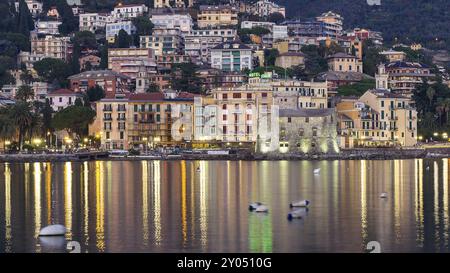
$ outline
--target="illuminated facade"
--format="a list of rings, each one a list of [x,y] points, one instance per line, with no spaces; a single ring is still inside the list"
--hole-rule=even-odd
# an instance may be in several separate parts
[[[344,99],[337,104],[337,108],[339,119],[339,130],[341,148],[365,147],[378,147],[401,146],[411,147],[417,144],[417,111],[415,110],[413,101],[406,97],[391,93],[386,90],[369,90],[364,95],[359,98],[352,98]]]

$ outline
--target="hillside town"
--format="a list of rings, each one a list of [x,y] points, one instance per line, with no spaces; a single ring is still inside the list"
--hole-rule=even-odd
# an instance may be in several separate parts
[[[149,154],[159,151],[244,151],[257,154],[299,154],[303,155],[336,154],[349,149],[405,149],[431,143],[448,143],[450,96],[449,60],[419,43],[385,43],[382,32],[362,27],[347,29],[344,17],[333,11],[328,11],[307,20],[287,17],[285,7],[268,0],[248,1],[155,0],[151,1],[116,1],[110,10],[96,9],[91,2],[76,0],[17,0],[8,2],[17,30],[0,36],[0,151],[14,153],[90,150],[119,151],[129,154]],[[381,1],[368,1],[368,5],[378,6]]]

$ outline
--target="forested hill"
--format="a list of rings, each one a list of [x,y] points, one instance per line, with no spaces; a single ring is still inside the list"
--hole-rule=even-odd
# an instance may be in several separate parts
[[[381,0],[382,5],[379,7],[369,6],[365,0],[274,0],[278,3],[286,6],[287,14],[288,17],[311,18],[326,11],[331,10],[338,12],[344,17],[345,28],[360,27],[365,27],[376,30],[382,31],[384,36],[387,41],[393,41],[396,37],[403,42],[418,41],[424,43],[428,46],[434,48],[450,48],[450,0]]]

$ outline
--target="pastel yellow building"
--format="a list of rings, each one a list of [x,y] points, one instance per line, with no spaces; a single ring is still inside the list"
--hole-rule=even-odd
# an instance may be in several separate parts
[[[355,56],[344,53],[337,53],[327,58],[329,59],[328,60],[329,71],[342,72],[358,72],[362,73],[363,71],[363,66],[362,61],[361,61]]]
[[[336,105],[339,119],[339,133],[341,138],[340,142],[342,148],[363,147],[380,147],[399,146],[410,147],[417,144],[417,112],[414,107],[414,102],[408,98],[391,92],[386,90],[369,90],[359,98],[344,99]]]
[[[198,27],[201,28],[209,28],[221,26],[234,26],[238,24],[238,11],[235,7],[223,5],[214,6],[210,6],[202,5],[200,7],[197,19]]]
[[[98,137],[101,141],[101,147],[107,150],[116,149],[124,149],[137,148],[142,150],[159,147],[170,146],[186,146],[188,141],[192,140],[192,123],[193,95],[186,93],[181,93],[174,97],[169,98],[160,93],[147,93],[129,94],[116,94],[114,97],[101,99],[96,105],[97,116],[89,129],[90,134]]]
[[[273,106],[272,90],[270,86],[265,86],[247,84],[237,87],[222,87],[211,90],[211,96],[207,98],[197,98],[194,107],[194,140],[197,142],[206,142],[217,141],[227,146],[252,147],[256,142],[258,135],[258,126],[264,126],[260,123],[268,123],[270,119],[272,104]]]

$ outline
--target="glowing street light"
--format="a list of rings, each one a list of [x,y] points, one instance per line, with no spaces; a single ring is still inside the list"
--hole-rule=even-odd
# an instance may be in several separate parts
[[[439,133],[435,132],[434,131],[433,136],[437,137],[439,135],[437,134]]]
[[[38,146],[42,143],[42,140],[38,138],[34,138],[36,139],[33,139],[33,143]]]

